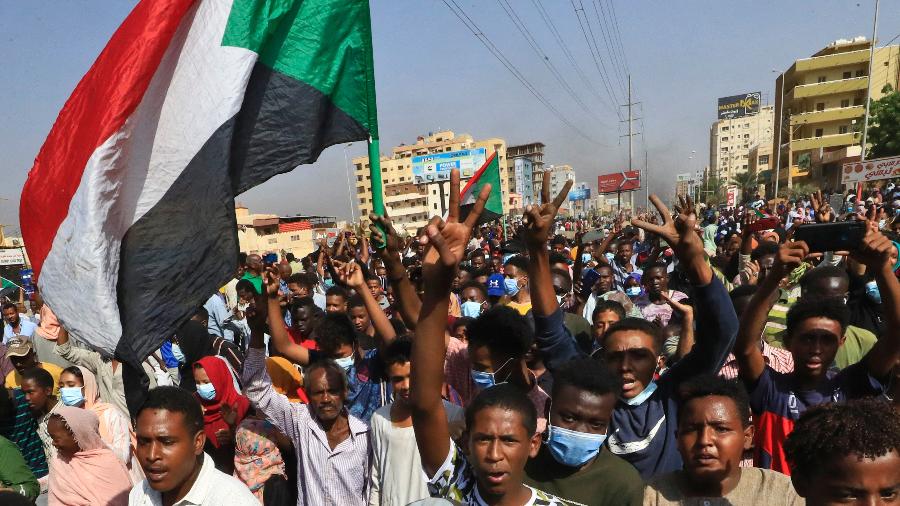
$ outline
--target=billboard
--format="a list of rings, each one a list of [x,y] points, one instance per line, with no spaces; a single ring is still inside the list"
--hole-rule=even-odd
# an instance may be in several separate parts
[[[753,92],[740,95],[718,98],[718,119],[733,119],[756,114],[759,112],[761,97],[761,92]]]
[[[581,187],[579,188],[575,188],[570,191],[568,195],[568,200],[571,201],[587,200],[591,198],[591,192],[590,188],[586,187]]]
[[[21,248],[4,248],[0,250],[0,265],[25,265],[25,258]]]
[[[461,179],[470,178],[486,162],[486,148],[482,148],[430,154],[412,157],[412,170],[414,184],[425,184],[440,181],[448,181],[451,169],[459,169]]]
[[[692,174],[690,173],[684,173],[680,174],[676,174],[676,182],[690,181],[692,178]]]
[[[640,189],[640,171],[634,170],[632,171],[626,171],[603,175],[598,176],[598,194],[613,193],[621,191],[630,191]]]
[[[523,207],[534,203],[533,194],[533,164],[532,160],[525,158],[514,158],[514,173],[515,187],[511,191],[522,195],[522,205]]]
[[[842,177],[842,183],[847,184],[900,177],[900,157],[890,157],[870,160],[862,162],[853,162],[843,164]]]

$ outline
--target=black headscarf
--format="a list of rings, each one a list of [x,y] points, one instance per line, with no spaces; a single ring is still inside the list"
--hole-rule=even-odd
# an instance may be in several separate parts
[[[176,335],[180,347],[185,357],[185,363],[179,365],[179,371],[181,375],[181,379],[180,386],[185,389],[191,391],[195,390],[196,386],[193,376],[193,364],[203,357],[215,355],[213,344],[213,336],[210,335],[206,326],[201,323],[194,320],[189,320],[176,330]]]

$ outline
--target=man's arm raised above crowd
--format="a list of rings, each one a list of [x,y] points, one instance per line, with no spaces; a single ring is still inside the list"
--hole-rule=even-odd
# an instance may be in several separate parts
[[[302,366],[310,365],[310,355],[308,349],[295,343],[289,335],[282,318],[278,292],[280,284],[278,271],[273,267],[271,267],[263,273],[265,279],[266,303],[261,307],[260,302],[261,297],[257,298],[257,311],[264,310],[268,317],[270,335],[278,352],[290,361]]]
[[[734,351],[739,367],[739,377],[746,383],[755,383],[764,372],[766,363],[760,347],[760,339],[764,330],[770,309],[777,299],[781,280],[802,263],[809,253],[807,245],[803,241],[785,243],[779,249],[774,265],[753,296],[742,316]]]
[[[694,288],[695,305],[704,309],[696,314],[697,324],[695,344],[691,351],[669,370],[664,377],[667,381],[678,382],[701,373],[718,371],[734,344],[738,328],[738,321],[727,291],[720,281],[714,277],[697,231],[694,205],[690,198],[680,198],[675,218],[657,196],[651,194],[650,199],[662,217],[663,224],[659,225],[636,219],[632,219],[632,224],[648,232],[657,234],[671,246]]]
[[[394,289],[394,294],[401,317],[408,329],[415,330],[422,304],[402,262],[401,253],[405,247],[404,240],[396,232],[386,210],[384,216],[378,216],[370,214],[370,230],[372,237],[372,243],[376,245],[378,254],[384,263],[388,276],[389,281]],[[386,238],[382,230],[387,232]]]
[[[363,301],[379,340],[377,345],[382,354],[387,347],[396,337],[396,331],[367,287],[362,268],[354,261],[343,264],[335,260],[334,263],[339,280],[354,289]]]
[[[449,214],[446,223],[439,217],[432,217],[421,240],[427,247],[423,265],[425,292],[417,333],[412,349],[411,389],[410,396],[414,431],[424,471],[430,478],[440,469],[450,452],[450,434],[441,396],[445,350],[444,336],[447,320],[451,284],[458,265],[463,259],[472,228],[483,210],[491,185],[483,186],[474,208],[464,222],[459,223],[459,171],[454,169],[451,173]]]
[[[556,197],[551,202],[550,197],[550,180],[545,178],[541,189],[542,204],[528,206],[523,217],[523,228],[524,238],[531,260],[528,267],[532,307],[535,315],[548,316],[552,314],[559,308],[550,273],[549,254],[547,247],[547,238],[552,229],[559,207],[567,196],[574,181],[568,180]]]
[[[865,265],[868,272],[874,275],[881,297],[886,323],[884,330],[876,343],[864,359],[870,374],[876,378],[886,378],[900,359],[900,284],[892,270],[891,254],[894,246],[891,240],[878,231],[877,222],[868,220],[866,234],[860,247],[850,254],[856,261]]]

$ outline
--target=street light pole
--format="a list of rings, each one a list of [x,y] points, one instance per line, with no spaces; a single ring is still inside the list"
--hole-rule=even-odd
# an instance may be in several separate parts
[[[776,157],[776,176],[774,194],[774,199],[778,199],[778,194],[780,178],[781,154],[783,123],[784,82],[785,76],[783,72],[780,75],[780,93],[778,118],[779,117],[776,146],[777,150]],[[772,72],[779,72],[773,69]]]
[[[872,84],[872,72],[877,31],[877,24],[879,8],[879,0],[875,0],[875,6],[872,37],[870,48],[870,55],[868,67],[867,88],[866,103],[864,121],[861,142],[861,161],[866,161],[866,155],[867,133],[871,100]]]

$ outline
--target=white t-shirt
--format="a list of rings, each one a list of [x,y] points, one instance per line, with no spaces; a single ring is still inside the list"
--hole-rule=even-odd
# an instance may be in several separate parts
[[[430,497],[417,446],[413,427],[394,427],[390,418],[391,403],[376,410],[370,421],[373,454],[369,505],[374,506],[404,506],[413,502]],[[444,407],[447,415],[451,436],[456,439],[463,431],[465,424],[464,409],[444,400]]]

